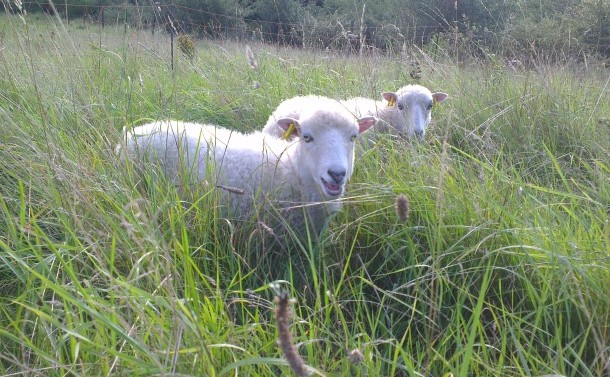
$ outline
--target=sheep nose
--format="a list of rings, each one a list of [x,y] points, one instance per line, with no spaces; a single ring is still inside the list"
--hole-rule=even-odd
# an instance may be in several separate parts
[[[415,130],[414,133],[416,137],[420,140],[422,140],[424,136],[424,130]]]
[[[334,183],[341,183],[343,180],[346,174],[346,170],[334,171],[330,169],[328,171],[329,176],[336,182]]]

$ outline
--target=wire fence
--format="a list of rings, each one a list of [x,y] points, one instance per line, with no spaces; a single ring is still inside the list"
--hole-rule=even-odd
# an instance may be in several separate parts
[[[199,35],[212,38],[229,38],[244,41],[256,41],[286,45],[327,49],[340,49],[360,53],[364,50],[375,50],[386,51],[400,49],[405,43],[423,45],[427,37],[442,27],[438,25],[400,25],[400,28],[395,25],[359,26],[350,25],[346,27],[338,20],[309,18],[294,22],[278,22],[254,19],[238,14],[222,14],[179,4],[169,4],[155,3],[150,5],[127,2],[122,4],[94,5],[88,4],[53,3],[22,2],[23,9],[31,12],[40,11],[50,14],[58,14],[67,22],[95,22],[104,27],[112,24],[116,26],[121,24],[154,32],[162,31],[176,35],[185,34]]]
[[[180,4],[158,2],[140,5],[137,0],[130,0],[121,4],[87,4],[23,2],[19,3],[20,9],[32,12],[40,11],[61,16],[67,22],[98,23],[102,28],[108,25],[131,27],[156,32],[166,32],[172,36],[188,34],[213,38],[232,39],[251,43],[258,42],[306,48],[329,49],[361,54],[368,52],[390,53],[404,51],[412,46],[423,47],[431,40],[452,52],[456,56],[466,51],[475,54],[494,49],[503,55],[525,59],[541,55],[531,47],[536,43],[517,40],[511,36],[487,33],[470,37],[465,24],[447,22],[436,24],[421,24],[414,19],[397,24],[372,25],[361,20],[344,21],[331,17],[303,17],[296,22],[284,21],[280,22],[255,19],[235,9],[235,14],[224,14]],[[568,40],[565,44],[547,46],[555,51],[544,52],[549,54],[577,56],[586,53],[586,49],[610,56],[610,45],[600,38],[592,45],[579,44],[576,51],[572,51],[575,45]],[[15,11],[6,0],[1,0],[6,11]]]

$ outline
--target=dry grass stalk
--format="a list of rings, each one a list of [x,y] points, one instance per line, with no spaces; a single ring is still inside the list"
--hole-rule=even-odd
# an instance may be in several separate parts
[[[216,187],[227,191],[232,193],[239,194],[245,194],[245,190],[239,188],[227,186],[219,185],[216,186]]]

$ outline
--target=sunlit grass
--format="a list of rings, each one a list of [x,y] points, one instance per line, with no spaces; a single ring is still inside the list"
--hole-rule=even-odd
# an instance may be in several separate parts
[[[240,130],[259,129],[275,106],[285,97],[313,93],[339,98],[370,96],[414,82],[401,55],[356,57],[330,51],[302,51],[252,44],[257,64],[253,70],[243,43],[195,40],[193,57],[176,54],[172,70],[169,38],[161,33],[92,25],[63,26],[52,21],[2,16],[0,26],[0,193],[0,374],[87,375],[277,375],[290,373],[278,345],[273,300],[279,286],[297,300],[290,329],[299,354],[319,375],[394,376],[541,375],[602,376],[608,357],[610,227],[609,100],[607,76],[577,67],[550,67],[527,71],[487,65],[460,67],[449,60],[435,61],[422,54],[422,84],[449,93],[451,99],[433,111],[435,122],[423,144],[381,139],[374,148],[359,155],[344,206],[317,244],[283,247],[263,241],[257,225],[232,224],[220,218],[214,209],[214,195],[204,187],[174,188],[155,167],[120,160],[114,152],[123,128],[166,117],[212,123]],[[408,218],[400,219],[394,205],[400,193],[409,201]]]

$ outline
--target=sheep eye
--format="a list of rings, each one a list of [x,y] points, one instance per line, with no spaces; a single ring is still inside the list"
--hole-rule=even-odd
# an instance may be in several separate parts
[[[427,105],[427,110],[432,110],[432,109],[434,106],[434,102],[430,102],[428,106]]]
[[[311,142],[312,140],[313,142],[313,137],[307,134],[306,134],[304,135],[303,136],[303,140],[307,143]]]
[[[404,109],[404,105],[399,103],[397,106],[399,110],[403,110]]]
[[[353,134],[350,138],[351,141],[355,141],[356,140],[358,136],[357,134]]]

